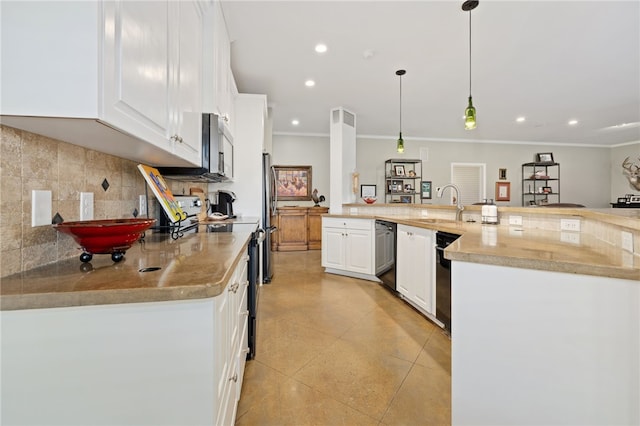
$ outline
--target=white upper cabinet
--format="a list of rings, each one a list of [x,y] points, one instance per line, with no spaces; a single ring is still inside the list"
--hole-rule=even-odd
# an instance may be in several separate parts
[[[202,84],[204,8],[209,7],[197,1],[118,1],[100,2],[4,2],[2,6],[2,97],[0,105],[3,124],[42,134],[100,151],[149,164],[182,166],[199,165],[201,145]]]
[[[202,94],[203,46],[202,40],[203,34],[203,11],[199,1],[169,2],[176,9],[179,17],[178,46],[177,58],[173,62],[176,83],[175,88],[177,100],[174,104],[174,125],[172,135],[174,139],[176,153],[182,157],[197,163],[201,157],[202,110]]]
[[[172,51],[170,44],[169,4],[165,2],[133,2],[120,1],[104,3],[104,81],[103,116],[104,120],[122,130],[130,132],[169,151],[172,151],[170,105],[170,55]]]
[[[228,125],[231,125],[233,102],[233,78],[231,70],[230,47],[230,40],[228,34],[225,20],[220,2],[214,2],[213,24],[213,92],[214,100],[213,111],[223,117]]]

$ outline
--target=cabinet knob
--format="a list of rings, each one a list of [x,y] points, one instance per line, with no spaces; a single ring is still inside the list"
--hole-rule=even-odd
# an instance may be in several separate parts
[[[238,378],[238,374],[236,372],[233,377],[229,378],[229,381],[237,382]]]

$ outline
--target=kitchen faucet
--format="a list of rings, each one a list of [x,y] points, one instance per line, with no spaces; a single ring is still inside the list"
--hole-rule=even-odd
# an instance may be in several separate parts
[[[462,219],[462,213],[465,207],[461,203],[459,189],[455,184],[448,184],[444,186],[436,188],[437,196],[440,198],[442,198],[444,191],[444,189],[448,188],[452,188],[455,192],[456,206],[456,221],[461,223]]]

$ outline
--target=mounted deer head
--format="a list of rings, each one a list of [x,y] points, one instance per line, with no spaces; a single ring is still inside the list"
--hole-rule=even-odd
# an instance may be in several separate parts
[[[622,164],[622,168],[624,169],[624,173],[629,181],[630,185],[636,189],[636,190],[640,190],[640,166],[628,160],[631,157],[627,157]],[[640,156],[638,159],[640,160]]]

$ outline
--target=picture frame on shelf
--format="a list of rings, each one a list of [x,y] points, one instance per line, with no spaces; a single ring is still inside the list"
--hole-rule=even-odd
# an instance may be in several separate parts
[[[431,199],[432,197],[432,181],[422,181],[421,184],[421,199]]]
[[[542,192],[545,194],[549,194],[553,192],[551,187],[547,186],[543,186],[542,188]]]
[[[404,187],[404,192],[413,192],[413,188],[412,184],[405,184]]]
[[[403,203],[412,203],[412,196],[408,195],[402,195],[404,196],[400,196],[400,202]]]
[[[365,184],[361,184],[360,186],[361,198],[370,197],[376,197],[376,193],[377,187],[376,185]]]
[[[393,167],[394,175],[397,176],[405,176],[405,169],[404,165],[394,165]]]
[[[273,167],[275,178],[276,193],[278,201],[306,201],[311,200],[312,176],[312,166],[282,166],[278,165]]]
[[[495,200],[498,201],[510,201],[510,182],[496,182],[495,185]]]
[[[391,190],[393,192],[402,192],[403,190],[403,181],[399,180],[394,180],[392,181]]]
[[[541,163],[545,163],[550,164],[554,163],[553,154],[554,153],[537,153],[536,156],[536,162]]]

